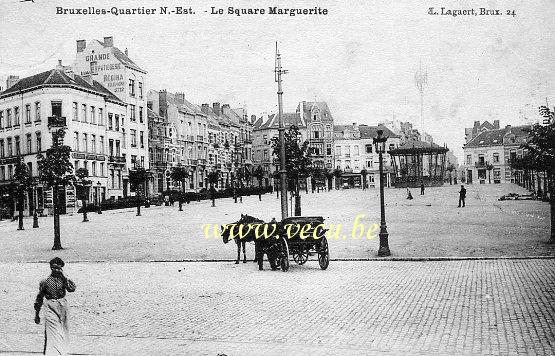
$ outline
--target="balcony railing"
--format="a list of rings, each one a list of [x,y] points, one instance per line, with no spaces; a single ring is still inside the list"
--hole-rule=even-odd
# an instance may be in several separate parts
[[[204,137],[201,135],[197,135],[197,140],[198,142],[202,142],[204,141]]]
[[[118,163],[123,163],[123,165],[126,161],[125,157],[121,156],[110,156],[109,158],[109,162]]]
[[[66,117],[55,116],[51,116],[49,117],[48,118],[48,127],[63,127],[67,126]]]

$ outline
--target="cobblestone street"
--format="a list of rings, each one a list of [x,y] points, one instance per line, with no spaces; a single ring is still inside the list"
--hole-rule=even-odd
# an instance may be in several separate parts
[[[69,294],[72,340],[70,351],[75,354],[203,354],[207,355],[282,354],[495,354],[526,354],[549,355],[555,353],[555,260],[551,259],[414,262],[377,261],[373,262],[332,262],[328,271],[321,271],[314,260],[303,266],[293,265],[288,273],[269,271],[259,272],[254,264],[172,262],[166,263],[69,263],[65,273],[77,283],[77,292]],[[15,354],[41,352],[44,327],[33,324],[33,303],[39,280],[49,274],[48,265],[34,263],[0,264],[3,274],[1,292],[3,301],[0,308],[0,351]]]

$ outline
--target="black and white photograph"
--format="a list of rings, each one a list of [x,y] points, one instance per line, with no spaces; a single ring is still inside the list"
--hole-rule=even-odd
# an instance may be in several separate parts
[[[555,355],[555,1],[549,0],[338,1],[334,0],[190,0],[0,0],[0,355],[209,355],[213,356],[274,355]]]

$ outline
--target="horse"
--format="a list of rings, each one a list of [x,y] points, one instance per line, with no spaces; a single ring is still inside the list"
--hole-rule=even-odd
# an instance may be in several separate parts
[[[222,225],[221,228],[221,234],[224,244],[228,243],[230,238],[234,239],[237,246],[237,258],[234,264],[239,264],[240,258],[241,246],[243,251],[243,263],[247,263],[245,248],[247,242],[255,242],[255,258],[252,262],[258,262],[259,270],[263,270],[263,256],[265,252],[268,256],[268,259],[273,270],[277,269],[276,256],[276,252],[277,240],[272,237],[257,236],[255,225],[262,225],[260,226],[274,224],[275,220],[269,224],[257,218],[242,213],[240,220],[234,223]],[[233,237],[231,236],[233,228],[235,232]],[[241,230],[243,231],[242,235],[237,236]]]

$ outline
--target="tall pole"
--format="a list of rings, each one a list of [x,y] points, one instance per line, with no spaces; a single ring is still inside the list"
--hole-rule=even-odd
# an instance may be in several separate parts
[[[276,43],[276,69],[275,67],[276,80],[278,84],[278,113],[279,127],[278,127],[280,147],[280,177],[281,199],[281,208],[282,220],[288,217],[288,212],[286,172],[285,145],[285,141],[284,132],[285,130],[283,116],[282,97],[283,93],[282,88],[282,82],[281,75],[286,73],[286,71],[282,70],[280,53],[279,52],[277,42]]]
[[[384,189],[383,168],[383,155],[380,149],[379,154],[380,190],[380,199],[381,215],[381,219],[379,237],[379,245],[378,256],[389,256],[390,252],[388,244],[388,235],[385,217]]]

